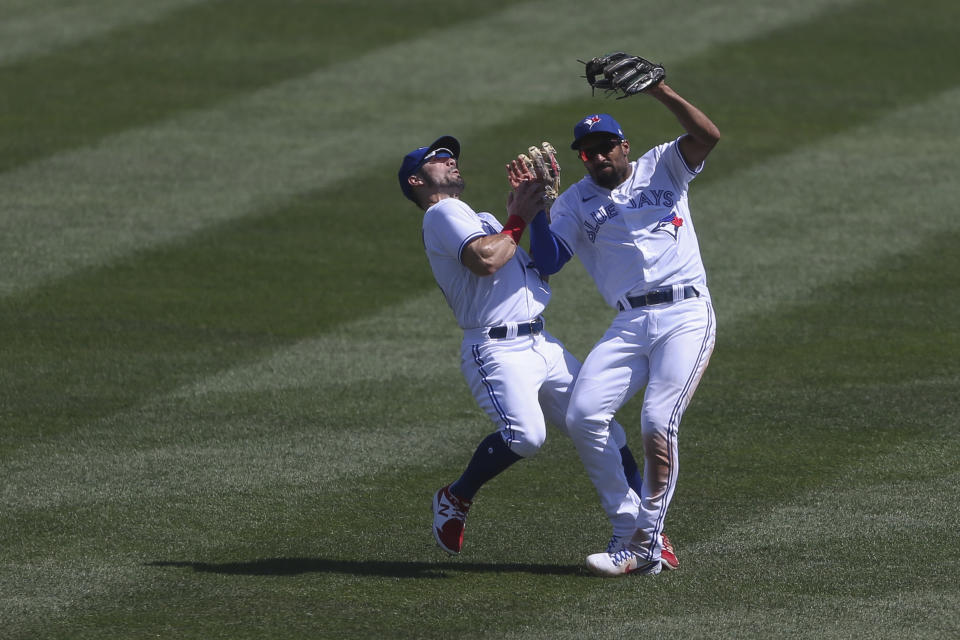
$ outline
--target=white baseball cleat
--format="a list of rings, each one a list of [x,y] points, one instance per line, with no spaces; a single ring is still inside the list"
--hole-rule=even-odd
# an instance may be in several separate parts
[[[659,560],[652,562],[641,562],[637,555],[627,548],[621,548],[613,552],[607,552],[592,554],[587,557],[586,563],[591,572],[598,576],[611,577],[633,573],[641,575],[655,575],[660,573],[662,564]]]

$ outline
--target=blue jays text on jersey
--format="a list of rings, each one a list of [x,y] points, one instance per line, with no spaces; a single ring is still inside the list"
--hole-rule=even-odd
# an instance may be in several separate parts
[[[648,206],[654,206],[673,207],[675,202],[675,197],[673,191],[661,189],[645,189],[631,199],[630,204],[631,208],[638,209]]]
[[[583,223],[587,236],[591,242],[595,242],[597,234],[601,226],[609,219],[614,218],[618,215],[616,203],[611,202],[589,213]]]
[[[628,204],[631,209],[641,209],[647,206],[672,208],[676,202],[674,192],[670,190],[660,189],[646,189],[631,198]],[[600,228],[606,221],[619,215],[616,202],[610,202],[589,213],[583,224],[588,238],[591,242],[595,242]],[[682,219],[673,214],[660,220],[657,230],[666,231],[676,239],[678,227],[682,225]],[[591,196],[582,199],[585,203],[597,196]],[[664,223],[672,223],[672,227],[666,227]]]
[[[674,140],[655,147],[631,163],[631,175],[613,190],[601,188],[588,176],[575,183],[557,199],[551,210],[550,230],[571,256],[578,256],[606,301],[615,309],[623,295],[635,295],[668,285],[706,285],[706,277],[699,251],[694,221],[689,209],[688,186],[703,166],[688,167],[678,149],[678,141]]]

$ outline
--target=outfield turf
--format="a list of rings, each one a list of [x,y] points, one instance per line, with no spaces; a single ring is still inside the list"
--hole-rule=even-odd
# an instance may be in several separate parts
[[[0,577],[0,638],[797,638],[960,638],[960,345],[960,57],[960,6],[955,1],[819,0],[617,1],[599,8],[580,2],[151,0],[0,0]],[[459,474],[477,442],[491,430],[458,373],[459,332],[432,278],[419,240],[419,212],[401,196],[394,176],[404,153],[445,133],[460,138],[468,203],[504,218],[504,162],[530,144],[549,139],[560,151],[565,185],[582,175],[568,144],[572,125],[584,114],[608,110],[623,124],[636,152],[680,134],[676,121],[653,100],[591,98],[576,60],[617,49],[663,62],[671,85],[713,117],[724,136],[690,194],[718,320],[717,351],[680,429],[681,473],[667,525],[682,568],[650,578],[601,580],[583,569],[584,555],[604,548],[610,530],[570,442],[555,432],[539,455],[486,485],[471,511],[464,552],[455,559],[438,550],[430,533],[430,494]],[[582,358],[613,316],[578,262],[554,277],[547,326]],[[639,401],[618,415],[639,448]]]

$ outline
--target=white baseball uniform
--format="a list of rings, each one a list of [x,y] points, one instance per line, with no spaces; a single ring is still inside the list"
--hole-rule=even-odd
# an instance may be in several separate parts
[[[461,370],[477,402],[497,426],[506,443],[514,453],[526,457],[534,455],[546,438],[545,419],[566,433],[565,420],[574,379],[580,367],[579,361],[545,329],[524,334],[523,328],[542,320],[542,314],[551,296],[549,285],[533,267],[530,256],[519,246],[514,256],[492,275],[480,277],[461,263],[461,252],[472,239],[500,232],[503,227],[493,215],[485,212],[478,213],[460,199],[446,198],[428,208],[423,217],[423,241],[432,271],[464,335],[461,350]],[[610,440],[618,450],[627,443],[621,426],[615,422],[610,427]],[[491,328],[503,331],[504,338],[490,337]],[[618,454],[618,468],[622,478],[623,473]]]
[[[613,190],[605,189],[586,176],[563,193],[552,206],[550,229],[571,255],[578,255],[607,303],[621,311],[583,363],[568,410],[567,421],[577,448],[617,534],[618,522],[635,514],[633,547],[648,561],[659,559],[664,520],[677,480],[677,433],[680,420],[704,372],[715,343],[715,320],[687,196],[688,184],[703,167],[688,168],[679,150],[678,140],[655,147],[632,163],[632,176]],[[640,504],[638,508],[620,470],[620,458],[609,427],[616,411],[645,386],[641,422],[646,461]]]

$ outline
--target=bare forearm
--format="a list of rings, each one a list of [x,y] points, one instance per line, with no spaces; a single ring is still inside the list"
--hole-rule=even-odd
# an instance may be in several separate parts
[[[497,271],[513,257],[518,246],[510,236],[503,234],[493,234],[478,238],[465,247],[462,254],[462,262],[474,273],[480,276],[486,276],[491,275]]]
[[[662,103],[673,113],[688,134],[681,137],[678,144],[680,152],[691,169],[699,167],[719,141],[720,133],[716,125],[700,110],[678,94],[663,81],[645,92]]]
[[[702,145],[712,147],[719,141],[720,137],[719,129],[704,113],[681,96],[663,81],[645,92],[665,105],[678,120],[686,132],[697,142]]]

